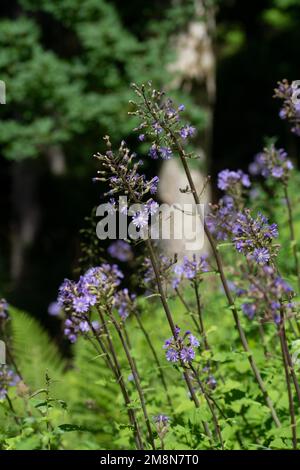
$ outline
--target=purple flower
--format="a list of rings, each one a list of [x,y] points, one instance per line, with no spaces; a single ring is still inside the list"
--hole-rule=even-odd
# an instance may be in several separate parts
[[[113,302],[113,306],[117,309],[120,316],[123,321],[127,318],[135,306],[134,305],[135,296],[134,294],[130,294],[127,288],[124,288],[124,289],[117,292],[114,296]]]
[[[155,176],[150,182],[150,192],[151,194],[155,194],[157,191],[157,189],[159,181],[159,177],[157,176]]]
[[[165,340],[165,342],[163,346],[163,349],[167,349],[172,343],[173,342],[173,338],[168,338],[170,339]]]
[[[294,304],[291,300],[294,295],[293,290],[285,280],[279,277],[275,269],[270,265],[258,265],[255,270],[255,274],[248,273],[246,277],[249,283],[248,288],[243,290],[242,296],[246,296],[246,302],[242,304],[242,309],[244,313],[249,319],[253,319],[256,316],[263,319],[263,321],[275,321],[276,323],[280,309],[284,309],[287,314],[293,310]]]
[[[175,362],[174,363],[179,361],[179,354],[177,350],[172,348],[169,348],[166,352],[166,357],[167,361],[171,362]]]
[[[144,273],[144,283],[146,286],[148,291],[149,288],[150,289],[157,290],[156,277],[153,269],[152,264],[149,258],[145,258],[143,263]],[[164,279],[169,279],[171,276],[170,266],[172,265],[172,261],[167,257],[161,254],[160,254],[157,259],[159,263],[160,271],[164,275]]]
[[[141,211],[139,211],[133,216],[132,221],[135,226],[140,229],[147,226],[148,224],[148,220],[149,216],[147,211],[145,210]]]
[[[155,122],[152,127],[153,127],[154,130],[156,134],[158,134],[162,133],[163,129],[162,128],[158,122]]]
[[[65,335],[68,336],[69,342],[70,341],[73,345],[76,341],[77,339],[77,337],[75,334],[71,334],[67,335],[66,330],[65,331]]]
[[[88,297],[82,296],[80,297],[75,297],[73,300],[73,306],[74,310],[78,313],[85,313],[89,311],[90,307],[90,303]]]
[[[84,332],[88,332],[90,329],[90,327],[87,321],[82,321],[79,323],[79,327],[80,331]]]
[[[159,204],[155,201],[151,200],[147,202],[147,209],[148,213],[152,216],[156,214],[159,208]]]
[[[75,283],[74,283],[68,279],[65,279],[61,285],[59,289],[58,296],[58,303],[62,306],[70,304],[72,301],[75,289]]]
[[[189,125],[186,125],[180,129],[180,135],[183,139],[187,139],[189,137],[195,136],[194,135],[196,131],[197,130],[193,127]]]
[[[175,325],[175,334],[174,332],[175,336],[175,339],[177,339],[180,333],[181,329],[178,325]]]
[[[98,321],[97,320],[93,320],[91,323],[93,329],[96,331],[100,329],[100,325]]]
[[[251,186],[250,180],[248,175],[247,175],[240,170],[236,171],[231,171],[227,169],[224,169],[226,170],[221,171],[218,176],[218,188],[224,191],[228,190],[231,186],[236,184],[239,183],[243,186],[247,188]]]
[[[167,339],[164,344],[162,348],[166,350],[166,357],[169,362],[179,362],[188,363],[192,361],[195,357],[195,348],[199,347],[199,342],[196,337],[192,335],[190,331],[185,331],[184,335],[180,335],[181,329],[176,325],[174,333],[174,337]]]
[[[51,302],[48,307],[48,314],[52,316],[59,316],[61,312],[62,308],[60,303],[56,301],[55,302]]]
[[[154,422],[160,426],[167,426],[169,424],[170,418],[168,416],[161,414],[158,415],[153,417]]]
[[[217,385],[217,381],[213,375],[209,375],[208,379],[207,377],[206,383],[210,388],[214,390],[215,389]]]
[[[246,210],[237,214],[236,219],[232,225],[231,229],[233,237],[233,242],[237,251],[244,254],[250,259],[254,259],[259,264],[266,264],[276,252],[276,248],[272,246],[272,240],[278,236],[278,231],[276,223],[269,225],[267,218],[260,213],[259,212],[256,218],[251,217],[250,211]]]
[[[267,238],[277,238],[279,234],[278,231],[278,227],[276,223],[274,223],[265,228],[264,237]]]
[[[145,135],[144,134],[140,134],[138,137],[139,141],[143,142],[145,139]]]
[[[277,149],[273,144],[263,150],[264,151],[256,155],[254,159],[254,162],[250,164],[249,168],[249,172],[254,175],[261,175],[265,178],[269,178],[272,177],[276,179],[285,180],[289,177],[290,172],[293,168],[292,162],[287,159],[287,153],[283,148]]]
[[[88,269],[85,274],[80,277],[77,283],[67,280],[64,281],[59,290],[59,305],[64,311],[67,317],[65,321],[65,326],[64,333],[73,344],[76,341],[79,334],[89,331],[90,327],[87,317],[90,313],[91,307],[106,299],[112,307],[112,292],[116,292],[116,289],[119,285],[123,276],[117,265],[113,264],[104,263],[99,266]],[[92,322],[93,329],[99,329],[99,322]]]
[[[251,186],[251,181],[250,183],[249,175],[242,173],[241,176],[241,182],[243,186],[248,188],[249,187]]]
[[[180,356],[181,360],[185,363],[191,362],[194,358],[195,356],[195,352],[193,348],[189,347],[183,347],[180,352]]]
[[[278,166],[274,166],[274,167],[271,172],[273,177],[278,178],[282,178],[282,177],[284,173],[284,169],[282,167]]]
[[[293,82],[291,86],[287,80],[283,80],[282,82],[278,82],[278,87],[275,91],[275,98],[280,98],[283,102],[283,106],[279,113],[280,118],[288,120],[292,125],[291,131],[299,136],[300,134],[300,122],[299,103],[294,103],[293,97],[297,90],[298,85]],[[299,97],[299,90],[298,95]]]
[[[118,259],[120,261],[125,262],[131,260],[133,257],[133,253],[130,244],[122,240],[118,240],[115,242],[111,243],[108,249],[108,253],[114,258]]]
[[[173,156],[172,151],[169,147],[168,147],[163,146],[159,148],[159,151],[161,156],[164,160],[168,160]]]
[[[253,258],[258,264],[263,265],[269,262],[270,258],[270,254],[267,248],[256,248],[253,252]]]
[[[252,320],[254,318],[256,311],[256,305],[253,303],[246,303],[242,304],[242,309],[244,313],[248,318]]]
[[[173,280],[173,288],[177,287],[183,278],[191,280],[195,279],[197,277],[201,277],[201,275],[209,270],[205,255],[198,255],[198,259],[194,253],[191,260],[186,255],[183,259],[183,261],[180,265],[179,263],[174,265],[173,270],[175,276]]]
[[[149,156],[153,159],[157,159],[159,158],[157,146],[154,144],[153,144],[150,149],[149,152]]]
[[[285,293],[289,293],[293,292],[293,290],[291,286],[284,280],[280,277],[277,277],[274,282],[276,287],[276,288]]]
[[[0,400],[5,398],[7,395],[10,387],[13,387],[17,385],[21,378],[5,365],[0,364]]]
[[[200,344],[198,340],[194,335],[190,334],[189,337],[189,341],[191,346],[194,347],[198,347]]]

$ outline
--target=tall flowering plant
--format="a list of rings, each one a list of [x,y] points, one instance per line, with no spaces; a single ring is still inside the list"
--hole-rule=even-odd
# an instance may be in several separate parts
[[[161,91],[155,90],[149,82],[147,85],[132,85],[138,99],[131,102],[132,112],[140,120],[135,129],[139,141],[148,146],[147,158],[164,160],[176,157],[180,160],[189,185],[184,191],[192,194],[198,213],[197,223],[202,226],[210,246],[210,256],[194,253],[181,259],[170,259],[159,251],[159,247],[151,235],[150,218],[160,210],[155,198],[159,181],[158,176],[148,179],[142,171],[143,162],[123,141],[116,149],[107,135],[104,139],[107,149],[94,155],[99,164],[99,170],[95,180],[106,182],[107,190],[104,195],[109,203],[109,210],[126,216],[141,235],[138,243],[143,245],[145,254],[140,270],[144,278],[139,287],[144,286],[146,299],[159,299],[169,333],[158,352],[153,340],[153,332],[145,326],[147,311],[136,292],[130,292],[119,266],[105,262],[95,267],[90,267],[76,282],[65,279],[59,291],[58,306],[64,313],[64,333],[71,343],[75,343],[80,335],[86,338],[100,355],[118,384],[125,404],[135,446],[139,449],[163,447],[177,412],[165,367],[172,367],[183,380],[190,402],[195,408],[206,444],[210,448],[226,449],[226,426],[230,419],[227,413],[242,411],[243,405],[228,409],[221,392],[237,385],[228,383],[228,379],[221,371],[222,367],[207,325],[209,307],[205,292],[213,285],[216,293],[219,289],[225,295],[219,315],[223,322],[224,313],[231,313],[234,325],[255,383],[262,402],[275,429],[269,432],[280,433],[285,418],[270,386],[266,366],[252,350],[253,340],[249,341],[247,335],[250,323],[262,344],[268,364],[272,362],[272,352],[266,340],[271,335],[275,350],[280,350],[287,395],[293,449],[298,447],[296,400],[300,406],[300,389],[291,351],[291,335],[299,336],[296,291],[281,274],[278,259],[280,248],[280,235],[278,225],[261,211],[255,211],[249,207],[253,182],[245,171],[225,169],[218,174],[217,186],[224,193],[217,204],[208,206],[204,216],[200,209],[202,189],[195,186],[188,161],[196,156],[187,149],[188,141],[195,135],[196,129],[184,119],[185,105],[177,105]],[[286,152],[272,144],[256,156],[249,169],[251,176],[279,183],[285,198],[296,272],[299,278],[298,253],[291,202],[288,191],[293,165]],[[135,321],[152,356],[157,378],[163,388],[169,417],[161,412],[151,417],[152,409],[136,354],[136,340],[129,326]],[[136,263],[130,243],[121,240],[112,242],[108,250],[109,256],[121,262]],[[284,99],[284,115],[297,126],[297,110],[293,109],[285,81],[276,95]],[[174,300],[188,313],[188,327],[184,326],[185,320],[174,311]],[[117,203],[117,196],[126,196],[130,209]],[[124,358],[130,370],[130,383],[124,379]],[[225,245],[230,253],[231,266],[221,248]],[[122,349],[124,357],[120,356],[118,344]],[[138,407],[135,406],[134,396],[138,398]],[[202,413],[203,403],[208,413]]]

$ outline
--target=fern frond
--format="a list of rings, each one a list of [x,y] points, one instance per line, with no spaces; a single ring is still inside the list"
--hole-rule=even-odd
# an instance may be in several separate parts
[[[53,384],[53,390],[57,393],[64,388],[62,383],[63,377],[63,372],[66,367],[66,363],[59,352],[56,346],[42,327],[35,319],[26,313],[11,307],[10,309],[12,349],[15,360],[27,386],[29,386],[32,391],[45,386],[45,373],[47,372]]]

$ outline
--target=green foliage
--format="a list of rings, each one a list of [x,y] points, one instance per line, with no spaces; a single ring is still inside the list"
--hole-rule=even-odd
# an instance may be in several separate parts
[[[5,449],[57,448],[70,449],[125,449],[133,447],[132,435],[122,397],[118,385],[104,361],[103,356],[89,341],[82,339],[74,346],[71,367],[67,367],[56,348],[38,324],[26,314],[12,309],[11,333],[14,356],[21,370],[24,382],[29,387],[29,391],[19,386],[9,393],[15,412],[11,413],[6,402],[1,401],[1,446]],[[291,448],[288,405],[284,382],[284,374],[274,327],[265,328],[265,340],[271,354],[266,359],[257,331],[257,324],[241,317],[253,353],[282,422],[282,427],[277,430],[273,427],[269,412],[253,379],[246,354],[241,349],[230,312],[225,305],[223,294],[217,290],[213,279],[210,288],[203,291],[204,318],[209,343],[213,345],[213,352],[202,351],[196,360],[201,370],[210,360],[218,384],[217,388],[209,392],[218,405],[220,423],[225,449],[272,449]],[[167,403],[165,392],[160,381],[158,371],[143,334],[133,316],[127,322],[127,332],[131,340],[131,350],[140,372],[148,410],[151,418],[160,413],[170,416],[171,420],[164,442],[165,449],[212,449],[212,444],[203,431],[202,421],[211,422],[210,413],[203,396],[199,395],[200,408],[196,410],[188,395],[180,371],[166,363],[162,346],[164,339],[170,335],[163,311],[155,298],[141,299],[138,304],[142,312],[141,319],[152,340],[168,384],[168,388],[172,401],[172,410]],[[130,370],[117,338],[113,333],[113,339],[124,376],[140,421],[142,416],[134,384],[127,380]],[[176,299],[169,301],[175,320],[184,328],[192,330],[191,317]],[[188,287],[185,292],[186,300],[192,303],[192,293]],[[50,384],[45,386],[45,372],[50,378]],[[293,351],[298,351],[298,345],[294,342]],[[13,420],[17,416],[18,424]]]
[[[88,341],[80,340],[74,348],[74,358],[72,370],[68,371],[65,377],[70,393],[69,410],[72,417],[72,422],[85,430],[76,437],[72,436],[68,437],[71,448],[81,449],[104,448],[106,449],[113,448],[113,443],[118,440],[118,427],[121,428],[127,424],[127,416],[120,395],[118,386],[115,382],[101,355]],[[128,435],[124,437],[127,447],[129,444]]]
[[[270,25],[274,28],[279,31],[287,31],[297,27],[297,19],[296,21],[299,5],[299,0],[273,0],[270,5],[270,7],[262,12],[262,17],[265,22]]]
[[[13,19],[0,19],[0,76],[7,84],[7,105],[1,107],[2,120],[0,141],[1,151],[6,158],[19,160],[41,156],[53,145],[61,145],[68,150],[69,159],[77,166],[82,156],[78,154],[77,138],[84,136],[94,142],[101,135],[109,133],[114,138],[131,133],[131,127],[126,116],[129,96],[128,87],[130,82],[147,80],[149,76],[160,86],[168,81],[167,63],[175,57],[170,42],[170,35],[185,25],[194,7],[192,2],[171,8],[166,8],[157,30],[157,23],[150,20],[143,32],[143,40],[123,25],[122,20],[114,4],[105,0],[84,0],[51,1],[19,0],[19,15]],[[190,100],[194,122],[202,128],[205,124],[205,116],[202,110]],[[53,43],[51,35],[44,30],[49,27],[62,36],[60,45]],[[88,144],[87,155],[95,150]]]
[[[46,371],[54,383],[54,387],[58,389],[64,389],[62,381],[66,364],[54,343],[51,340],[46,332],[42,328],[37,321],[30,317],[25,313],[13,308],[10,309],[11,320],[12,348],[13,354],[26,384],[33,391],[43,387],[45,380],[45,375]]]

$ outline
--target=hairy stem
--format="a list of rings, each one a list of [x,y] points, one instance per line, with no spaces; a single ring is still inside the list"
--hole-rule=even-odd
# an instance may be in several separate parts
[[[283,345],[284,346],[285,354],[288,364],[289,370],[295,389],[298,402],[299,407],[300,405],[300,388],[295,371],[292,358],[289,351],[286,333],[285,324],[285,318],[283,309],[281,309],[281,326]]]
[[[266,343],[265,336],[265,332],[262,324],[259,321],[258,326],[259,336],[260,336],[265,357],[268,358],[268,349]]]
[[[106,326],[102,314],[103,313],[98,310],[104,330],[106,334],[109,346],[110,351],[113,359],[113,362],[106,348],[106,346],[91,324],[89,324],[105,358],[106,363],[116,377],[116,380],[120,387],[127,410],[129,420],[134,429],[134,436],[137,448],[140,450],[144,450],[142,437],[134,409],[132,409],[132,403],[124,381],[119,362],[114,348],[108,331],[106,330]]]
[[[298,281],[298,287],[300,290],[300,266],[298,257],[297,246],[297,241],[296,241],[294,225],[293,220],[292,207],[290,199],[288,192],[288,188],[287,184],[284,184],[284,195],[288,211],[288,221],[290,233],[290,239],[291,241],[294,258],[296,273]]]
[[[132,357],[128,345],[120,327],[118,323],[113,316],[112,312],[109,312],[109,316],[117,332],[119,337],[127,359],[130,366],[138,393],[142,409],[145,420],[148,433],[149,440],[151,445],[153,449],[155,449],[155,445],[150,421],[147,410],[144,394],[141,384],[139,374],[135,362]]]
[[[200,327],[201,333],[202,338],[203,336],[204,346],[207,351],[210,350],[210,347],[208,343],[206,332],[203,320],[202,311],[201,301],[200,297],[198,284],[195,281],[194,283],[194,287],[197,305],[197,309],[199,318],[199,320]]]
[[[285,378],[286,382],[288,396],[289,406],[291,425],[292,434],[293,448],[295,451],[297,448],[297,438],[296,425],[295,410],[293,397],[291,389],[289,369],[288,361],[286,355],[286,351],[284,343],[283,332],[282,325],[279,325],[278,330],[280,341],[282,356],[285,374]]]
[[[168,303],[167,298],[162,285],[160,272],[159,265],[157,261],[155,252],[153,248],[152,241],[150,238],[146,238],[145,242],[148,250],[158,289],[160,295],[160,299],[164,309],[170,328],[174,338],[176,337],[176,333],[175,326],[170,309]],[[180,364],[183,370],[184,378],[189,390],[191,396],[193,400],[196,407],[199,408],[200,404],[198,399],[193,388],[190,378],[188,374],[185,366],[182,360],[180,360]],[[139,203],[137,198],[130,185],[121,172],[119,175],[133,202]],[[203,422],[204,431],[209,438],[212,437],[207,423]]]
[[[175,326],[169,306],[165,295],[160,276],[160,272],[157,260],[153,248],[151,239],[147,239],[146,242],[149,253],[150,258],[155,275],[157,285],[163,307],[172,333],[174,338],[176,337],[176,333]],[[184,378],[192,398],[197,409],[201,406],[196,395],[188,373],[184,364],[180,359],[180,364],[183,370]],[[203,422],[204,431],[208,437],[212,437],[208,426],[206,422]]]
[[[224,270],[222,260],[212,235],[206,224],[205,220],[202,220],[205,233],[213,252],[217,265],[218,272],[228,301],[229,306],[231,309],[236,326],[244,351],[247,352],[248,359],[252,370],[259,387],[264,397],[266,403],[270,410],[273,419],[276,426],[280,427],[281,423],[278,417],[272,401],[267,391],[259,370],[254,359],[240,321],[234,301],[228,285]],[[171,136],[172,141],[179,154],[183,167],[187,177],[188,181],[200,218],[203,217],[199,210],[200,206],[200,200],[188,165],[185,152],[175,134],[170,129],[165,127],[165,129]]]
[[[20,421],[16,414],[16,413],[11,400],[8,394],[5,395],[7,396],[5,396],[8,403],[10,409],[13,415],[15,421],[17,425],[20,425]]]
[[[151,351],[155,362],[157,366],[158,373],[161,380],[161,382],[166,393],[167,400],[169,405],[170,409],[173,409],[173,407],[170,395],[168,391],[167,383],[164,374],[158,357],[155,349],[153,345],[150,337],[146,329],[145,329],[139,314],[138,312],[134,311],[134,314],[136,318],[140,328],[144,335],[149,347]]]
[[[201,332],[200,327],[198,323],[195,318],[194,313],[190,308],[179,289],[176,286],[175,291],[179,299],[186,310],[190,314],[194,324],[200,336],[201,336]]]
[[[204,219],[202,220],[205,233],[213,252],[217,265],[217,267],[229,306],[232,312],[233,316],[240,338],[244,350],[247,354],[249,362],[255,378],[262,393],[266,403],[270,410],[274,422],[277,427],[282,426],[278,417],[272,401],[267,391],[258,368],[249,347],[244,331],[240,322],[237,310],[235,306],[234,300],[230,291],[224,271],[223,267],[223,263],[213,237]],[[189,186],[195,202],[200,219],[202,219],[202,215],[199,210],[200,206],[200,199],[195,186],[187,161],[187,158],[184,150],[179,140],[170,127],[163,122],[160,122],[161,127],[163,128],[167,136],[170,136],[172,144],[178,153],[188,181]],[[153,111],[145,93],[144,89],[141,90],[145,105],[155,121],[159,121],[155,111]]]
[[[196,370],[195,369],[191,363],[190,367],[198,384],[203,395],[206,401],[212,416],[216,432],[217,435],[221,445],[222,450],[224,450],[224,445],[221,432],[220,427],[217,416],[215,412],[213,404],[208,396]]]

